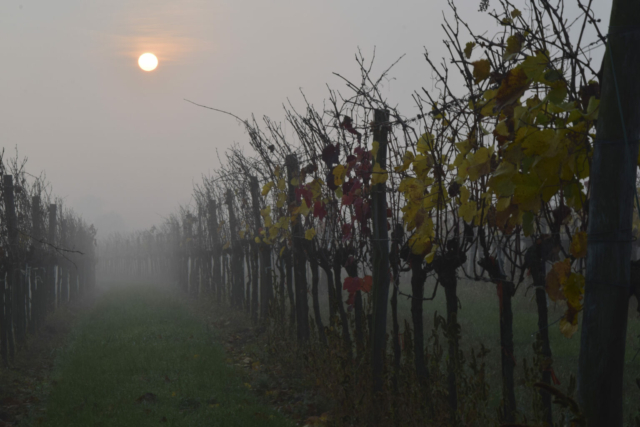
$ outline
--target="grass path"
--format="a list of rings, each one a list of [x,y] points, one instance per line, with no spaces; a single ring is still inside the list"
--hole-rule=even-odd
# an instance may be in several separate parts
[[[53,387],[48,402],[46,419],[42,425],[53,426],[158,426],[293,426],[281,414],[259,403],[243,383],[239,375],[226,364],[223,349],[213,340],[213,336],[178,296],[170,291],[150,286],[117,286],[108,290],[100,297],[94,308],[81,319],[72,334],[70,344],[58,358],[53,375]]]

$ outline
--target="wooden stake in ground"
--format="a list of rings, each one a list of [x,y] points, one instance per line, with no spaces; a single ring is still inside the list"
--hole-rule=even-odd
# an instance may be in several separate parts
[[[309,310],[307,296],[306,263],[306,258],[303,246],[304,233],[300,216],[298,214],[292,222],[293,270],[294,268],[294,280],[296,304],[296,314],[297,338],[299,343],[308,342],[309,338]],[[294,178],[299,179],[300,172],[297,158],[293,155],[286,156],[286,163],[288,186],[288,201],[290,206],[296,202],[295,189],[291,182]]]
[[[215,200],[210,200],[208,208],[209,227],[209,232],[211,240],[212,256],[213,261],[212,276],[211,282],[212,290],[215,293],[217,302],[221,304],[222,292],[223,283],[222,285],[221,260],[221,251],[220,238],[218,228],[217,205]]]
[[[228,206],[229,218],[229,225],[232,254],[231,278],[232,282],[231,293],[231,302],[234,307],[242,309],[244,302],[244,280],[243,257],[243,252],[237,237],[238,230],[236,217],[233,202],[233,192],[228,189],[226,196],[226,201]]]
[[[382,392],[384,362],[386,354],[386,331],[388,300],[390,277],[388,232],[387,223],[386,183],[379,183],[372,186],[372,205],[373,235],[372,239],[373,259],[372,273],[373,279],[373,318],[371,331],[373,387],[374,392]],[[373,164],[378,164],[382,169],[386,169],[388,136],[387,131],[389,116],[389,112],[385,110],[376,110],[374,114],[374,131],[373,136],[374,144],[378,143],[378,149]]]
[[[623,380],[625,345],[630,291],[630,263],[632,243],[632,224],[640,127],[640,55],[637,48],[640,43],[640,3],[636,0],[613,0],[609,33],[604,61],[601,96],[589,186],[589,211],[587,268],[578,377],[579,400],[589,427],[602,426],[619,427],[623,425]]]
[[[14,332],[18,341],[20,338],[20,329],[18,325],[17,312],[18,289],[19,285],[18,275],[20,272],[18,248],[18,234],[16,214],[15,210],[13,176],[9,175],[4,175],[3,180],[4,204],[8,231],[9,255],[10,264],[9,265],[7,278],[8,286],[5,284],[5,318],[2,326],[6,325],[5,329],[9,358],[13,362],[15,353],[14,340]]]

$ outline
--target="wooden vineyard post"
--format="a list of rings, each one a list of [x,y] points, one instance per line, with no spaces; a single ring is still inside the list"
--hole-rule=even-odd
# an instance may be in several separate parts
[[[228,206],[229,218],[230,236],[232,255],[231,264],[231,305],[242,310],[244,303],[244,280],[243,257],[243,252],[238,239],[238,230],[236,217],[233,202],[233,192],[229,189],[226,194],[226,202]]]
[[[386,183],[379,183],[372,186],[372,204],[373,240],[372,244],[373,258],[372,274],[373,278],[373,315],[371,332],[373,388],[374,393],[382,392],[384,362],[386,355],[386,329],[388,300],[390,276],[389,251],[387,220]],[[374,165],[378,164],[382,169],[386,169],[389,113],[387,110],[375,110],[374,119],[373,144],[379,144],[374,161]]]
[[[259,265],[260,287],[260,317],[262,321],[266,320],[269,311],[269,307],[273,296],[272,279],[272,266],[269,246],[261,241],[259,245],[260,262]],[[251,187],[251,193],[255,219],[257,229],[262,224],[261,220],[259,198],[259,187],[257,178],[252,176],[250,181]],[[258,229],[255,234],[259,235]]]
[[[295,300],[296,312],[297,338],[299,343],[306,343],[309,339],[309,310],[307,296],[306,263],[306,258],[303,246],[304,233],[300,216],[298,214],[292,222],[293,269],[294,273]],[[288,202],[290,206],[296,202],[295,188],[291,181],[294,179],[299,179],[300,173],[298,160],[295,155],[287,155],[285,162],[287,171],[288,189]]]
[[[47,259],[45,285],[43,295],[43,304],[46,311],[43,314],[53,311],[55,303],[55,294],[56,276],[55,274],[56,258],[54,251],[50,251],[50,255]],[[48,235],[47,242],[51,245],[56,245],[57,214],[57,204],[50,204],[49,208]]]
[[[56,288],[59,290],[57,299],[58,305],[69,302],[69,275],[70,265],[68,260],[61,260],[58,266],[58,270],[60,278],[58,287]],[[62,247],[66,248],[69,242],[67,237],[68,233],[67,220],[61,219],[60,224],[60,239]],[[122,270],[123,266],[119,265],[120,269]]]
[[[533,284],[535,288],[535,292],[538,315],[538,331],[537,333],[542,345],[541,351],[545,359],[544,369],[542,373],[542,381],[547,384],[551,385],[551,371],[552,355],[549,338],[549,333],[547,300],[547,296],[545,288],[546,284],[546,267],[545,262],[548,257],[544,255],[544,242],[536,241],[527,251],[532,255],[528,258],[532,260],[529,266],[533,280]],[[543,420],[551,426],[553,422],[552,401],[552,397],[550,393],[544,389],[540,389],[540,393],[542,401],[544,414]]]
[[[260,232],[262,221],[260,213],[259,194],[259,186],[257,177],[251,175],[249,180],[252,203],[252,210],[254,222],[254,234],[260,241],[252,244],[252,253],[254,260],[253,278],[255,285],[253,290],[252,313],[252,319],[257,322],[258,318],[258,301],[260,300],[261,314],[264,320],[264,314],[268,309],[268,295],[265,299],[266,292],[265,285],[265,276],[271,273],[267,271],[263,265],[264,259],[263,254],[265,245],[260,237]],[[258,280],[260,280],[260,298],[258,296]],[[262,259],[258,263],[258,256]]]
[[[17,221],[15,209],[13,175],[4,175],[3,187],[7,226],[8,231],[9,255],[10,264],[9,265],[7,278],[8,284],[5,291],[5,320],[7,324],[7,337],[10,361],[13,361],[15,355],[14,338],[14,333],[17,342],[21,337],[20,321],[17,308],[20,290],[19,289],[20,259],[19,254]]]
[[[29,333],[35,333],[41,323],[41,316],[43,312],[43,292],[42,279],[40,276],[42,268],[42,246],[41,241],[43,238],[43,229],[42,216],[40,208],[41,201],[39,196],[33,196],[31,205],[32,219],[32,231],[33,237],[32,242],[33,252],[31,289],[30,308],[31,306],[30,314]]]
[[[589,183],[590,198],[589,203],[588,244],[585,293],[584,298],[578,376],[578,397],[588,427],[600,426],[621,427],[624,421],[623,406],[624,399],[623,386],[629,301],[631,290],[630,277],[634,200],[637,196],[636,182],[638,147],[640,132],[640,83],[637,77],[640,72],[640,55],[637,48],[640,41],[640,2],[633,0],[613,0],[606,51],[603,61],[602,87]]]
[[[216,294],[216,299],[219,304],[222,302],[222,289],[221,264],[221,256],[220,235],[218,229],[217,204],[215,200],[210,200],[208,206],[209,231],[211,240],[212,254],[213,263],[212,270],[212,291]]]

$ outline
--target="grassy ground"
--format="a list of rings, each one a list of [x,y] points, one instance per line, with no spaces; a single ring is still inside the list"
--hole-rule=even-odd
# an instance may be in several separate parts
[[[190,312],[186,304],[177,294],[156,286],[114,286],[101,296],[93,310],[80,319],[71,337],[71,343],[59,357],[53,375],[53,385],[47,408],[47,416],[42,424],[49,426],[141,426],[149,425],[192,426],[206,425],[235,426],[285,426],[294,425],[277,412],[259,403],[234,369],[227,365],[223,349],[213,339],[205,324]]]

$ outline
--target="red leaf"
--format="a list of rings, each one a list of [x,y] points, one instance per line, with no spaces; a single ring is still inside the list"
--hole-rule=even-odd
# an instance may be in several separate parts
[[[351,239],[352,236],[353,226],[352,224],[344,224],[342,227],[342,236],[343,240],[347,240]]]
[[[352,204],[353,202],[353,196],[349,194],[343,194],[342,199],[342,205],[348,206]]]
[[[324,205],[321,201],[316,201],[314,205],[314,208],[313,215],[321,220],[327,215],[327,212]]]
[[[354,293],[360,289],[360,278],[356,277],[346,277],[343,284],[343,290],[347,290],[350,293]]]
[[[305,201],[307,205],[307,206],[311,206],[312,202],[313,194],[311,190],[304,188],[297,188],[295,189],[296,199],[298,203],[299,203],[302,197]]]
[[[340,125],[341,129],[346,129],[350,134],[357,135],[358,144],[361,140],[361,133],[354,129],[354,128],[352,124],[352,119],[348,116],[344,116],[343,122]]]
[[[372,281],[372,276],[368,275],[367,275],[362,279],[360,281],[360,289],[365,292],[370,292],[372,288],[373,280]]]

